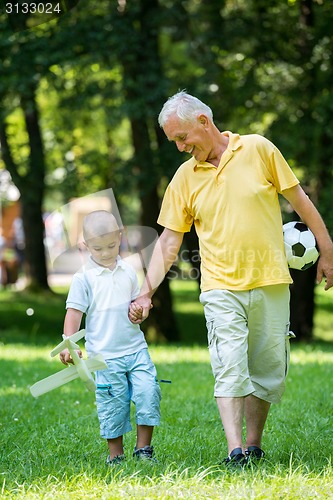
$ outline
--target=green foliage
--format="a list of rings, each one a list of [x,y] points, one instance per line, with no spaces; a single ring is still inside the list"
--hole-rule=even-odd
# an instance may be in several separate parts
[[[31,29],[16,30],[1,9],[0,57],[2,62],[0,85],[0,125],[7,128],[11,157],[17,169],[15,181],[30,204],[39,196],[46,211],[65,203],[72,197],[83,196],[112,186],[127,220],[155,225],[160,198],[168,181],[181,161],[176,149],[166,141],[156,122],[158,113],[167,96],[184,88],[206,101],[213,109],[217,126],[238,132],[265,134],[277,144],[299,176],[323,215],[329,229],[333,231],[331,195],[333,185],[332,150],[332,25],[333,3],[328,1],[242,0],[234,1],[162,0],[114,1],[81,0],[66,4],[66,14]],[[44,197],[44,173],[32,153],[31,142],[23,117],[36,99],[42,136],[39,153],[45,152],[47,202]],[[32,228],[36,220],[35,211],[29,215]],[[20,19],[24,26],[28,19]]]

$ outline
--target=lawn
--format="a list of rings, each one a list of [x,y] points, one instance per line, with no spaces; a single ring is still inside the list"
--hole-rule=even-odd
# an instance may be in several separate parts
[[[1,329],[0,430],[0,498],[51,499],[122,499],[126,498],[167,499],[181,498],[192,499],[292,499],[333,497],[332,445],[333,401],[333,344],[326,341],[333,337],[333,327],[328,331],[332,309],[332,294],[319,292],[316,322],[325,326],[326,342],[318,341],[310,345],[292,345],[291,363],[286,392],[281,404],[273,406],[267,424],[263,445],[268,459],[259,467],[235,473],[226,470],[220,463],[226,455],[226,443],[212,392],[213,384],[207,347],[201,342],[203,322],[201,306],[197,304],[197,292],[191,283],[173,283],[176,310],[180,327],[188,330],[186,343],[177,345],[150,345],[150,351],[160,378],[172,380],[172,384],[162,384],[162,423],[155,431],[153,442],[158,462],[153,465],[136,462],[131,456],[135,441],[134,431],[125,436],[126,464],[109,470],[104,464],[108,448],[100,437],[93,395],[77,380],[36,399],[30,395],[29,385],[62,368],[57,359],[50,360],[49,354],[63,319],[63,296],[51,298],[21,296],[14,302],[10,292],[0,292],[0,317],[3,324],[8,320],[6,311],[13,306],[12,323]],[[35,310],[33,315],[26,314],[28,308]],[[325,307],[319,310],[322,299]]]

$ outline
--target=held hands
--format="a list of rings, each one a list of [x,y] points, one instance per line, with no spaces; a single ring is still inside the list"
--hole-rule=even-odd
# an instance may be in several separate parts
[[[131,322],[135,324],[141,324],[148,316],[150,310],[153,306],[150,298],[146,296],[138,297],[138,298],[130,304],[128,316]]]
[[[67,366],[69,364],[74,364],[74,362],[72,358],[68,349],[64,349],[64,350],[60,352],[59,357],[61,362]],[[82,352],[81,350],[77,350],[78,355],[81,359],[82,357]]]

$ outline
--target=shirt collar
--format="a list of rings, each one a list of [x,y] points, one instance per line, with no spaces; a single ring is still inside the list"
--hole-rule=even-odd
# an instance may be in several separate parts
[[[118,268],[123,269],[125,269],[125,265],[123,261],[120,256],[117,256],[116,263],[116,267],[112,270],[108,268],[102,266],[98,264],[93,260],[91,256],[89,256],[89,258],[86,264],[86,270],[88,270],[94,272],[96,276],[98,276],[106,272],[107,273],[115,273]]]
[[[238,134],[233,133],[229,131],[222,131],[221,134],[229,137],[229,142],[226,150],[230,154],[231,154],[242,146],[242,141],[240,135]],[[195,170],[197,166],[208,167],[210,166],[209,161],[208,163],[204,162],[197,162],[193,156],[189,161],[192,165],[193,170]]]
[[[242,145],[242,141],[240,135],[238,134],[233,133],[229,131],[225,131],[221,134],[229,137],[229,142],[227,148],[230,151],[235,151],[241,147]]]

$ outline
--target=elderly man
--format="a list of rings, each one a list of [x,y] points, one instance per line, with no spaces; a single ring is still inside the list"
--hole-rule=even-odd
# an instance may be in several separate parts
[[[132,322],[140,323],[148,316],[153,294],[176,258],[186,232],[194,225],[199,238],[202,276],[200,301],[203,305],[207,324],[209,349],[215,382],[214,393],[226,436],[228,447],[227,465],[240,467],[265,456],[261,446],[262,435],[271,404],[279,402],[284,391],[288,364],[289,332],[289,287],[291,280],[284,251],[281,211],[277,194],[283,195],[315,235],[320,251],[317,275],[318,283],[326,276],[326,290],[333,285],[333,244],[321,216],[300,186],[298,181],[280,152],[270,141],[258,135],[239,135],[228,131],[222,132],[214,124],[212,110],[197,98],[182,91],[168,99],[159,116],[159,122],[169,141],[174,141],[179,151],[188,153],[191,157],[178,168],[165,193],[158,221],[165,228],[157,243],[140,296],[131,306],[129,316]],[[246,424],[246,438],[243,444],[242,429],[244,417]]]

